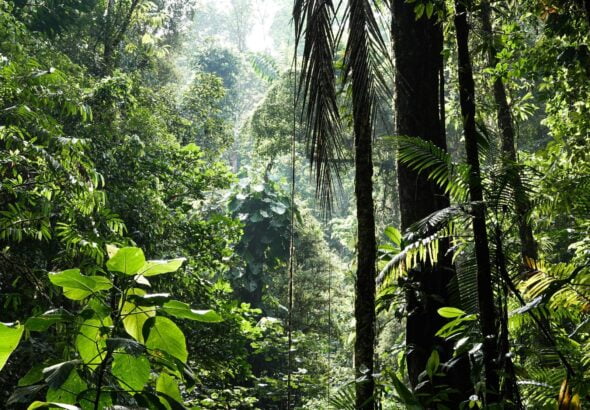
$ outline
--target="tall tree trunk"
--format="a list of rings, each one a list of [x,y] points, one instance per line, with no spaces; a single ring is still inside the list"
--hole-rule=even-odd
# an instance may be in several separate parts
[[[423,17],[417,20],[414,11],[414,4],[409,4],[404,0],[394,0],[392,10],[392,34],[395,65],[395,134],[422,138],[446,150],[446,142],[444,122],[444,77],[442,73],[443,65],[443,40],[442,27],[435,19]],[[446,322],[437,312],[438,308],[450,305],[447,286],[455,275],[448,252],[448,243],[440,243],[439,263],[435,266],[425,264],[410,272],[411,285],[406,295],[408,315],[406,323],[406,344],[408,348],[407,363],[410,382],[414,388],[419,384],[418,375],[425,370],[427,361],[432,351],[437,348],[443,361],[450,360],[454,347],[434,335]],[[436,183],[429,181],[425,173],[418,173],[398,162],[398,186],[402,231],[432,213],[449,206],[449,198]],[[464,358],[455,364],[443,382],[462,393],[449,398],[450,402],[445,404],[458,408],[460,400],[471,391],[468,359]]]
[[[513,186],[514,194],[515,208],[518,220],[519,234],[521,245],[521,254],[524,264],[528,258],[537,260],[537,247],[527,215],[530,209],[530,202],[523,185],[520,173],[515,167],[517,160],[515,144],[515,133],[505,87],[501,77],[496,75],[493,85],[493,95],[497,113],[497,121],[501,136],[501,150],[504,169],[509,173],[509,183]],[[496,41],[493,31],[490,4],[485,0],[481,5],[482,28],[487,44],[488,64],[490,68],[495,68],[498,63]]]
[[[499,383],[498,364],[499,360],[497,336],[499,331],[496,319],[489,250],[485,217],[485,206],[483,202],[483,192],[481,179],[479,157],[475,119],[476,108],[475,103],[475,87],[469,51],[469,28],[467,20],[467,9],[465,3],[472,4],[467,0],[455,0],[455,24],[458,52],[458,74],[460,93],[460,103],[463,123],[467,161],[471,168],[469,179],[470,198],[473,204],[473,230],[477,267],[478,271],[477,280],[478,299],[480,320],[482,334],[484,370],[486,391],[485,400],[487,406],[499,402]]]
[[[373,192],[372,127],[372,112],[374,104],[373,96],[367,89],[371,81],[367,64],[368,60],[368,44],[365,0],[352,0],[350,7],[350,35],[352,39],[349,45],[351,65],[352,93],[355,142],[355,192],[357,211],[357,261],[355,310],[356,330],[354,365],[355,365],[356,386],[356,409],[371,410],[375,409],[374,390],[374,354],[375,332],[376,251],[375,224]]]
[[[112,68],[114,49],[113,39],[114,25],[115,15],[114,17],[115,9],[115,0],[108,0],[107,5],[107,9],[105,15],[105,20],[103,38],[103,58],[101,70],[103,75],[108,75],[112,72]]]

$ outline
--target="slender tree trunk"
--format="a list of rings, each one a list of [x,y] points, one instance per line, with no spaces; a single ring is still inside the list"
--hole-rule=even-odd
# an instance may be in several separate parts
[[[355,139],[355,192],[357,211],[357,245],[358,249],[356,282],[355,315],[356,323],[355,356],[354,360],[356,381],[356,409],[371,410],[375,409],[374,391],[375,385],[373,376],[374,370],[375,314],[376,245],[373,191],[372,128],[372,111],[373,103],[371,94],[366,88],[370,84],[369,73],[366,69],[357,69],[364,64],[353,65],[351,70],[354,129]],[[351,36],[357,36],[350,44],[350,57],[352,61],[368,62],[366,23],[365,1],[356,0],[351,2],[351,22],[357,22],[362,28],[351,25]],[[354,34],[355,27],[359,30]]]
[[[530,203],[522,182],[521,175],[515,167],[517,160],[515,144],[515,133],[505,87],[501,77],[496,76],[493,85],[493,93],[497,114],[497,121],[501,136],[501,143],[502,159],[504,168],[509,174],[509,181],[513,188],[514,192],[515,207],[518,220],[519,234],[521,245],[521,254],[524,264],[528,258],[537,260],[537,247],[527,215],[530,209]],[[490,4],[485,0],[481,5],[482,29],[487,41],[488,64],[490,68],[495,68],[498,62],[495,36],[493,32]]]
[[[467,161],[471,168],[469,183],[470,198],[473,203],[473,229],[476,259],[478,272],[477,279],[478,299],[481,329],[483,338],[483,355],[486,391],[486,406],[499,402],[498,346],[497,337],[499,331],[496,319],[489,250],[485,217],[485,206],[483,202],[483,192],[481,180],[479,157],[475,119],[475,88],[469,52],[469,28],[467,20],[467,9],[463,0],[455,0],[455,25],[458,49],[458,73],[460,93],[460,103],[463,120]]]
[[[107,4],[107,8],[105,17],[105,21],[103,37],[103,49],[102,74],[106,76],[110,74],[112,70],[113,56],[114,51],[113,36],[114,26],[115,0],[108,0]]]
[[[356,327],[355,354],[355,372],[357,380],[361,377],[364,381],[356,384],[356,409],[373,409],[374,378],[373,380],[374,366],[373,362],[375,335],[375,299],[376,251],[374,206],[372,194],[372,177],[373,171],[371,145],[372,134],[370,122],[366,121],[362,124],[355,125],[355,149],[356,153],[355,192],[357,204],[358,242],[358,259],[357,264],[355,309]]]

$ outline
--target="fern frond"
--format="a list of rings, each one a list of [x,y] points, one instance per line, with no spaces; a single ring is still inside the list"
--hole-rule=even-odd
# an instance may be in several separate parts
[[[469,165],[462,163],[455,163],[448,152],[429,141],[426,141],[420,138],[407,136],[398,136],[389,138],[392,142],[396,142],[398,147],[398,160],[405,165],[418,172],[426,172],[429,179],[438,185],[457,202],[464,202],[468,196],[468,189]]]
[[[530,276],[519,285],[520,289],[525,297],[530,300],[537,300],[539,305],[546,305],[555,310],[560,308],[565,309],[575,308],[579,312],[586,312],[590,310],[590,273],[587,266],[577,266],[565,263],[552,264],[542,261],[529,261],[529,266],[532,270],[529,274]]]
[[[270,55],[261,53],[248,53],[248,60],[254,72],[262,79],[267,82],[271,83],[278,78],[280,74],[278,66],[276,62]]]

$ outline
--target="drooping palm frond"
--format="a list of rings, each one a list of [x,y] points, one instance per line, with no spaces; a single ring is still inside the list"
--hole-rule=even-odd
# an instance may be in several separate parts
[[[368,113],[371,119],[371,126],[377,112],[377,103],[380,98],[387,101],[390,94],[389,89],[389,82],[384,74],[392,72],[388,49],[377,16],[380,11],[381,2],[374,0],[350,0],[345,11],[345,20],[348,25],[348,33],[344,62],[343,79],[342,83],[346,85],[350,79],[352,86],[352,93],[353,117],[356,123],[362,122],[360,117]]]
[[[332,409],[350,410],[355,410],[355,383],[348,383],[338,388],[334,395],[331,398],[330,396],[329,403]]]
[[[519,286],[524,296],[530,301],[530,307],[547,306],[553,309],[563,308],[568,309],[574,308],[580,312],[586,312],[590,310],[590,274],[587,266],[575,266],[571,264],[561,263],[553,265],[542,261],[529,261],[531,271],[528,278],[522,282]]]
[[[426,172],[429,179],[438,185],[457,202],[462,202],[466,200],[468,196],[468,189],[469,167],[467,164],[453,162],[450,154],[433,143],[417,137],[401,136],[389,137],[389,140],[398,144],[398,160],[410,168],[418,172]]]
[[[379,250],[381,254],[380,261],[383,265],[377,278],[377,283],[384,287],[388,286],[394,280],[421,262],[435,265],[439,256],[439,243],[441,239],[447,239],[456,237],[462,223],[456,224],[455,221],[460,221],[469,217],[467,206],[451,206],[435,212],[412,225],[403,237],[398,231],[390,227],[385,232],[390,242],[380,246]]]
[[[316,182],[316,194],[320,197],[323,204],[329,207],[332,196],[334,179],[338,180],[340,159],[342,158],[342,130],[337,98],[335,69],[333,64],[336,46],[336,41],[332,25],[335,19],[335,10],[332,0],[296,0],[293,12],[295,31],[295,50],[303,40],[303,48],[298,89],[298,94],[302,101],[305,130],[309,158],[315,168]]]

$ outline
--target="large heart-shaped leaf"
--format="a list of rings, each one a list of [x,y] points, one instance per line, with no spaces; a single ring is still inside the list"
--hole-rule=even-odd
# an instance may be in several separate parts
[[[92,369],[95,369],[103,361],[106,356],[106,342],[107,336],[104,331],[109,326],[112,324],[110,317],[101,320],[97,318],[92,318],[85,321],[81,325],[75,342],[77,351],[85,364]]]
[[[164,394],[168,398],[170,398],[179,403],[183,402],[178,384],[176,380],[171,376],[165,373],[161,373],[157,380],[156,385],[156,392]]]
[[[110,271],[123,273],[127,275],[135,275],[146,263],[145,257],[142,249],[134,247],[125,247],[117,250],[109,259],[106,264],[107,267]]]
[[[142,344],[144,341],[142,330],[145,322],[151,317],[155,316],[156,312],[155,307],[143,307],[129,301],[126,301],[121,309],[123,324],[126,331],[129,335]],[[144,296],[146,292],[143,289],[135,288],[128,291],[127,296]]]
[[[145,277],[153,276],[167,273],[176,272],[182,265],[187,258],[175,258],[177,259],[165,260],[151,260],[145,263],[145,265],[137,273]]]
[[[51,326],[56,323],[66,320],[72,316],[63,309],[52,309],[40,315],[32,317],[26,320],[25,325],[26,328],[31,331],[44,332]]]
[[[9,357],[19,344],[22,334],[24,330],[24,326],[17,324],[16,325],[0,323],[0,370],[3,368]]]
[[[185,364],[188,356],[185,337],[183,333],[173,321],[164,317],[154,317],[147,320],[144,326],[144,333],[149,331],[146,342],[146,347],[166,352],[172,356],[177,358]]]
[[[214,323],[223,321],[223,318],[219,314],[212,310],[199,310],[191,309],[188,304],[175,300],[171,300],[164,304],[161,309],[167,313],[178,318],[194,320],[203,322]]]
[[[45,399],[50,402],[57,402],[67,404],[76,404],[78,395],[89,388],[86,383],[80,376],[76,369],[73,369],[68,376],[64,383],[60,387],[54,388],[49,388]]]
[[[81,300],[94,293],[112,288],[112,283],[108,278],[101,276],[85,276],[81,274],[79,269],[71,269],[55,273],[50,273],[49,276],[50,281],[55,285],[63,288],[64,296],[72,300]]]
[[[149,380],[150,376],[150,365],[148,359],[144,356],[134,356],[122,351],[114,352],[112,367],[112,373],[116,378],[118,383],[124,390],[132,392],[137,392],[142,391]]]

